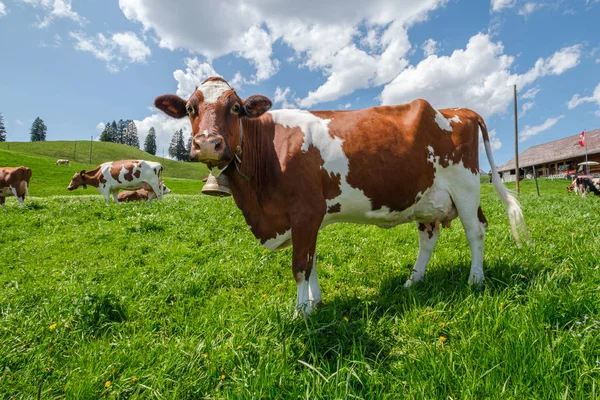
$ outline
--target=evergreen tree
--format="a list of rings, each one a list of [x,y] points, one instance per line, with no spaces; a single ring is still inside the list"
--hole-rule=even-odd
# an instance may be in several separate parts
[[[192,144],[192,137],[190,134],[190,136],[188,139],[186,149],[186,157],[185,161],[190,161],[191,152]]]
[[[38,117],[34,120],[34,121],[31,128],[30,134],[30,138],[32,142],[43,141],[47,140],[46,139],[47,128],[43,120]]]
[[[145,151],[152,155],[156,155],[157,148],[156,139],[156,133],[154,127],[151,127],[145,140],[144,148],[144,152]]]
[[[106,123],[102,132],[100,136],[99,140],[105,142],[111,142],[112,137],[111,136],[111,127],[110,122],[108,123]]]
[[[169,148],[169,155],[175,158],[179,161],[187,161],[186,153],[186,149],[185,142],[183,138],[183,130],[181,129],[175,132],[171,140]]]
[[[117,138],[116,143],[126,144],[126,130],[130,120],[126,120],[120,119],[117,124]]]
[[[110,135],[111,133],[111,139],[110,141],[114,143],[119,143],[119,134],[117,124],[114,119],[111,124]]]
[[[0,114],[0,142],[5,142],[7,137],[7,133],[5,127],[3,118],[1,112]]]
[[[139,148],[139,139],[137,131],[137,126],[133,120],[127,120],[128,122],[127,126],[124,128],[123,139],[123,144],[129,145],[134,147]]]

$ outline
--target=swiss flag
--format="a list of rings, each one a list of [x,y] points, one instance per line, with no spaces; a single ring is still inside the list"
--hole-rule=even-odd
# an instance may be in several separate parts
[[[586,145],[585,132],[584,130],[580,135],[579,138],[578,144],[583,147]]]

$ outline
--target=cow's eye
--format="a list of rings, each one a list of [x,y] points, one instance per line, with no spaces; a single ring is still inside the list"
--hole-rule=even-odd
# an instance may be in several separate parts
[[[239,113],[240,109],[240,108],[239,104],[235,104],[232,108],[232,112],[236,114]]]
[[[194,108],[192,104],[187,104],[186,106],[186,110],[189,116],[190,115],[194,113]]]

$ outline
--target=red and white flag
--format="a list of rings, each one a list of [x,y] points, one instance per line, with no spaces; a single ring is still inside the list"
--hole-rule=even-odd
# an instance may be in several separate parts
[[[579,138],[578,144],[583,147],[586,145],[585,132],[584,130],[580,135]]]

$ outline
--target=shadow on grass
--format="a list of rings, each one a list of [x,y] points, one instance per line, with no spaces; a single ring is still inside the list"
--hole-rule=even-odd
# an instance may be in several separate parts
[[[538,275],[544,272],[542,267],[524,272],[523,266],[515,264],[506,265],[499,261],[487,265],[486,274],[486,284],[482,287],[473,287],[467,284],[469,267],[464,265],[445,269],[432,269],[427,272],[424,280],[410,288],[403,287],[409,274],[388,274],[381,279],[378,293],[371,295],[340,295],[323,303],[308,319],[296,318],[294,331],[301,331],[306,336],[305,345],[313,360],[328,364],[326,369],[335,370],[340,357],[351,359],[363,359],[367,362],[384,363],[391,363],[399,357],[393,350],[398,347],[398,340],[395,336],[399,321],[407,314],[434,309],[445,309],[461,303],[469,298],[484,296],[497,296],[509,288],[513,292],[525,292]]]

